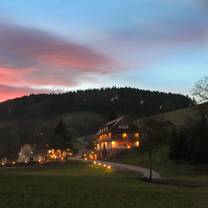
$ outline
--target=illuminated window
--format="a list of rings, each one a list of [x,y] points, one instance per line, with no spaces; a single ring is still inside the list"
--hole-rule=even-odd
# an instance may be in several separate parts
[[[134,134],[135,138],[139,138],[139,133],[136,133]]]
[[[122,136],[122,138],[125,138],[123,139],[127,138],[128,134],[127,136],[127,133],[123,133]]]
[[[140,146],[140,142],[138,141],[135,143],[137,148],[138,147]]]

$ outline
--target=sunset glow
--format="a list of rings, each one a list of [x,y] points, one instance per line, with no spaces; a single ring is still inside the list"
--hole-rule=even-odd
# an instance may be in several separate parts
[[[0,101],[35,93],[43,93],[100,87],[127,86],[153,90],[169,91],[189,94],[194,82],[206,74],[208,61],[208,8],[205,1],[189,0],[170,0],[164,1],[144,0],[140,1],[134,0],[124,1],[110,0],[100,2],[94,0],[89,2],[82,0],[76,1],[39,0],[35,1],[13,0],[15,1],[0,0]]]

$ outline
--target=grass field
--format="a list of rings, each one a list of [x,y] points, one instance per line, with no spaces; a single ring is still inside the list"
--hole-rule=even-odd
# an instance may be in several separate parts
[[[14,208],[18,207],[25,208],[47,208],[52,207],[65,208],[82,208],[102,208],[106,207],[111,208],[134,208],[132,207],[147,208],[208,208],[208,188],[181,188],[163,185],[151,184],[141,181],[135,173],[123,172],[116,172],[113,170],[106,170],[92,165],[72,162],[72,164],[57,167],[8,169],[4,168],[0,168],[0,207],[5,208]]]

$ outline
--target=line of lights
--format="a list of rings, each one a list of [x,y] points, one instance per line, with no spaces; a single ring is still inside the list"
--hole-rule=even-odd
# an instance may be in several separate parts
[[[94,166],[95,165],[102,166],[105,168],[110,169],[113,168],[111,166],[106,164],[102,164],[101,162],[93,161]]]

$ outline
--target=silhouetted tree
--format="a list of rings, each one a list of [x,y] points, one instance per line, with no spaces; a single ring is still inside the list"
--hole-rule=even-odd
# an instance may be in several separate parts
[[[143,148],[147,150],[148,151],[149,161],[149,179],[151,182],[152,178],[153,160],[152,151],[160,145],[161,145],[163,139],[166,134],[165,130],[163,130],[163,126],[162,123],[150,118],[146,120],[142,127],[143,131],[142,142]]]

